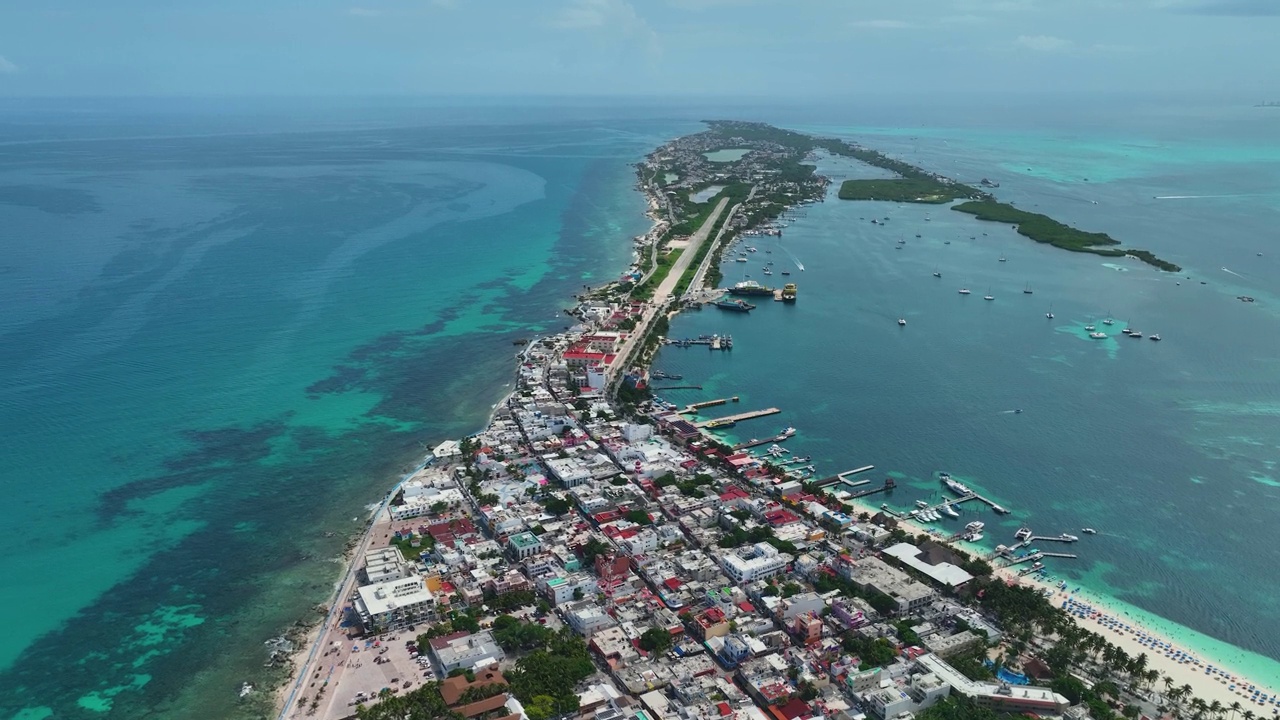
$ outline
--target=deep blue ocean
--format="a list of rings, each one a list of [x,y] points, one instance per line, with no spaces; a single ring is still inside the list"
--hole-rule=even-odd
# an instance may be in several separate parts
[[[856,107],[554,103],[431,104],[228,101],[9,102],[0,111],[0,416],[0,487],[4,491],[0,610],[16,620],[0,642],[0,718],[255,717],[261,707],[236,700],[240,684],[262,672],[264,641],[326,600],[341,568],[334,560],[372,502],[431,444],[475,430],[512,377],[512,339],[555,330],[574,290],[612,278],[630,259],[630,238],[648,227],[630,163],[708,117],[741,117],[850,137],[963,180],[997,179],[1000,197],[1153,251],[1187,268],[1178,278],[1137,264],[1061,252],[945,209],[831,201],[804,209],[780,240],[756,244],[793,263],[801,298],[793,308],[770,303],[745,318],[705,310],[674,321],[672,334],[732,331],[733,353],[664,350],[658,365],[707,385],[701,396],[742,395],[745,405],[784,407],[783,417],[756,421],[762,433],[788,423],[801,430],[792,446],[832,472],[870,463],[904,481],[895,505],[938,491],[930,473],[949,469],[1017,510],[1011,520],[1058,532],[1098,527],[1075,565],[1054,568],[1175,622],[1271,658],[1280,657],[1280,607],[1271,586],[1280,551],[1266,539],[1280,503],[1280,386],[1276,385],[1280,310],[1280,113],[1233,104],[1125,101],[985,103],[956,99]],[[1089,340],[1082,326],[1108,313],[1165,341]],[[846,162],[822,160],[837,178],[868,173]]]

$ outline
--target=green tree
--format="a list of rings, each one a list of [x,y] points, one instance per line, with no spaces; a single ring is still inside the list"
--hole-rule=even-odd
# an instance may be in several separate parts
[[[665,653],[671,648],[673,643],[671,635],[667,630],[659,628],[650,628],[641,635],[639,641],[640,646],[647,651],[659,655]]]

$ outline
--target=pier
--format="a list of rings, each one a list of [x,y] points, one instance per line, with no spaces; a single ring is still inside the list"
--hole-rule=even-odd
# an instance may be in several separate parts
[[[679,414],[696,414],[699,410],[710,407],[714,407],[724,405],[731,402],[739,402],[739,396],[732,396],[734,397],[717,399],[688,404],[683,410],[676,411]]]
[[[695,338],[690,338],[676,339],[666,338],[662,341],[665,345],[688,348],[697,345],[703,345],[707,346],[712,350],[731,350],[733,346],[733,340],[731,335],[718,335],[704,336],[706,335]]]
[[[738,452],[763,445],[783,442],[793,436],[794,434],[783,433],[772,437],[761,439],[752,439],[746,442],[733,446],[732,448],[734,452]]]
[[[782,411],[777,408],[767,408],[765,409],[746,412],[694,423],[695,426],[701,428],[709,428],[730,426],[738,422],[777,414]]]
[[[868,465],[859,468],[842,472],[815,482],[818,487],[824,487],[844,480],[848,477],[854,475],[874,469],[875,465]]]
[[[701,390],[703,386],[699,385],[682,385],[678,386],[650,387],[650,389],[654,391],[679,390],[688,390],[692,389]]]

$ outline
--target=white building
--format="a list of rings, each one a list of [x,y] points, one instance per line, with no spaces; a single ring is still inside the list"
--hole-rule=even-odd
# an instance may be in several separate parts
[[[951,563],[943,562],[935,565],[927,562],[920,556],[922,551],[915,545],[903,542],[884,549],[883,552],[896,558],[905,565],[918,571],[939,583],[952,587],[957,587],[971,580],[973,576],[961,568]]]
[[[405,561],[398,547],[385,547],[384,548],[370,549],[365,554],[365,572],[368,584],[377,584],[392,580],[403,578],[405,574]]]
[[[585,463],[578,458],[556,458],[544,459],[552,475],[563,485],[570,488],[585,484],[591,480],[592,475]]]
[[[749,548],[737,550],[723,555],[721,563],[725,572],[730,578],[739,583],[745,583],[774,576],[783,573],[793,557],[789,554],[780,552],[770,544],[761,542]]]
[[[355,608],[366,628],[398,629],[434,618],[436,613],[436,600],[421,577],[414,576],[360,587],[353,599]]]
[[[474,634],[452,639],[438,638],[431,641],[431,653],[446,674],[457,669],[474,669],[491,665],[500,662],[505,658],[505,654],[487,630]]]

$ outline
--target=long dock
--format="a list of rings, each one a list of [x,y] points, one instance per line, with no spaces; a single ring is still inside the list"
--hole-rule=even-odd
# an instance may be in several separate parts
[[[651,387],[650,389],[655,391],[678,390],[688,390],[692,389],[701,390],[703,386],[699,385],[683,385],[679,386]]]
[[[733,450],[736,452],[768,444],[773,444],[782,442],[793,437],[794,434],[780,434],[772,437],[761,439],[753,439],[743,443],[733,446]]]
[[[818,487],[824,487],[844,480],[848,477],[854,475],[874,469],[875,465],[868,465],[856,469],[845,471],[815,482]]]
[[[729,398],[723,398],[693,403],[686,405],[684,409],[677,411],[678,414],[696,414],[700,409],[725,405],[730,402],[739,402],[739,396],[733,396]]]
[[[764,417],[780,413],[782,411],[777,408],[768,408],[760,410],[751,411],[708,420],[694,423],[695,426],[700,428],[728,426],[742,421]]]

